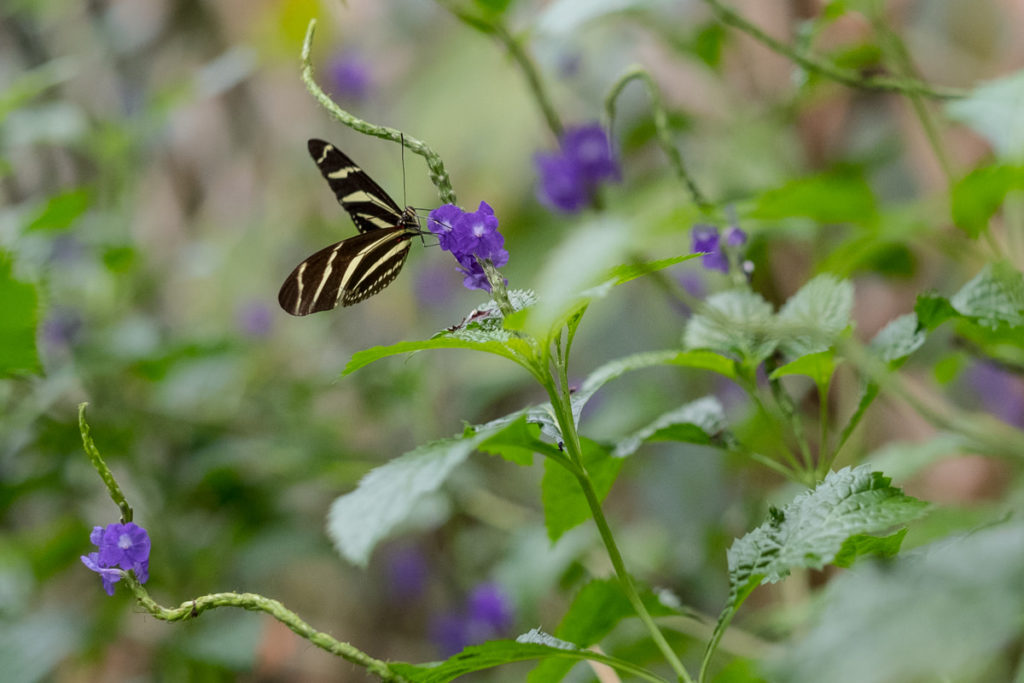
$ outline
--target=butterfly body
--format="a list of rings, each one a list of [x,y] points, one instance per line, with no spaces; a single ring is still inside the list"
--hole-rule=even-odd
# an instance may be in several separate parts
[[[391,197],[356,164],[331,144],[317,139],[311,139],[308,144],[310,154],[341,204],[349,213],[360,234],[326,247],[301,262],[284,281],[279,293],[279,305],[291,315],[301,316],[357,303],[379,292],[396,278],[408,255],[412,238],[420,233],[419,220],[412,206],[402,211]]]

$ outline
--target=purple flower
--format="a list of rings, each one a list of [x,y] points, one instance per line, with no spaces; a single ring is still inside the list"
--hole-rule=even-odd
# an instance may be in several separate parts
[[[369,94],[371,87],[371,79],[367,63],[354,53],[348,52],[342,52],[332,59],[328,66],[328,76],[334,92],[339,97],[354,100],[364,100]]]
[[[236,321],[239,328],[246,336],[258,338],[267,336],[271,329],[273,315],[270,309],[260,301],[250,301],[239,308],[236,314]]]
[[[498,230],[499,223],[491,207],[482,200],[476,212],[469,213],[449,203],[431,211],[428,217],[428,229],[438,237],[441,248],[451,253],[459,263],[459,270],[464,276],[464,286],[470,289],[482,289],[488,291],[492,289],[478,260],[489,260],[496,267],[506,266],[510,254],[503,248],[504,238]]]
[[[63,308],[58,308],[50,312],[41,326],[41,334],[42,340],[47,347],[54,350],[70,347],[76,343],[80,336],[83,323],[81,315],[75,310]]]
[[[468,598],[468,614],[471,621],[496,633],[502,632],[511,626],[513,618],[511,607],[505,594],[497,584],[486,583],[478,585]]]
[[[441,615],[433,620],[431,631],[432,638],[446,657],[458,652],[468,645],[480,643],[500,635],[510,629],[513,624],[513,614],[508,598],[497,584],[485,583],[476,587],[467,599],[466,609],[464,613],[449,613]]]
[[[566,213],[573,213],[582,209],[590,200],[590,192],[577,167],[571,160],[558,153],[543,152],[535,155],[534,159],[540,181],[537,188],[537,196],[539,201],[550,209]]]
[[[1019,427],[1024,425],[1024,388],[1019,377],[1006,371],[994,363],[980,362],[973,365],[966,373],[966,380],[972,390],[976,393],[985,409],[1005,422]]]
[[[567,128],[560,138],[560,152],[542,152],[535,155],[535,163],[540,180],[537,190],[538,199],[549,208],[568,213],[579,211],[589,202],[600,183],[606,181],[617,181],[621,179],[621,172],[609,139],[603,128],[597,122]]]
[[[424,590],[429,574],[429,567],[422,553],[414,547],[403,547],[395,550],[388,558],[388,576],[395,598],[402,600],[408,600],[420,596]]]
[[[585,180],[593,184],[606,180],[621,181],[621,172],[613,154],[610,142],[603,128],[596,122],[566,129],[561,140],[561,146],[565,157],[574,163]]]
[[[148,564],[151,545],[148,534],[145,529],[129,521],[125,524],[111,524],[104,527],[95,526],[90,535],[90,541],[99,547],[99,551],[80,558],[87,568],[100,574],[104,588],[109,595],[113,595],[113,585],[121,576],[117,568],[127,571],[132,570],[140,583],[145,583],[148,579]]]
[[[725,244],[723,245],[717,227],[705,224],[697,224],[691,229],[692,253],[703,253],[702,264],[706,269],[715,270],[728,273],[730,266],[730,261],[726,250],[734,250],[745,244],[748,236],[738,227],[727,228],[725,232]]]

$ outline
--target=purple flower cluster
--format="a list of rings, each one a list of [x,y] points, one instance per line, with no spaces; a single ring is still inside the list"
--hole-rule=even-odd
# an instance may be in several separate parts
[[[80,558],[87,568],[99,574],[102,580],[104,590],[111,596],[114,592],[114,584],[121,579],[121,570],[133,570],[139,582],[144,584],[148,579],[148,567],[151,542],[145,529],[129,521],[125,524],[110,524],[105,527],[95,527],[90,535],[90,541],[99,548],[98,552],[93,552]]]
[[[479,260],[489,260],[497,268],[507,264],[510,254],[503,248],[504,238],[498,231],[498,221],[491,207],[482,200],[477,211],[470,213],[453,204],[445,204],[430,212],[428,219],[428,229],[438,237],[441,249],[451,252],[459,264],[459,270],[464,276],[463,285],[469,289],[492,290]]]
[[[554,210],[569,213],[577,212],[589,203],[599,183],[606,181],[617,181],[621,179],[621,173],[607,134],[599,123],[591,123],[565,129],[560,141],[560,150],[556,152],[540,152],[535,157],[535,163],[540,180],[537,190],[538,199],[545,205]]]
[[[702,264],[707,269],[728,273],[730,266],[727,250],[738,248],[747,242],[747,235],[739,228],[734,226],[726,229],[724,233],[724,246],[717,227],[704,224],[698,224],[693,227],[691,233],[693,253],[703,253]]]
[[[467,599],[465,612],[460,614],[447,614],[435,619],[432,630],[432,637],[444,656],[451,656],[469,645],[483,642],[499,635],[506,631],[513,625],[513,615],[511,606],[506,595],[498,585],[491,583],[486,583],[478,585]]]
[[[352,52],[342,52],[333,58],[327,68],[329,80],[332,86],[333,91],[338,97],[355,101],[361,101],[366,99],[370,93],[372,86],[369,68],[365,61]]]

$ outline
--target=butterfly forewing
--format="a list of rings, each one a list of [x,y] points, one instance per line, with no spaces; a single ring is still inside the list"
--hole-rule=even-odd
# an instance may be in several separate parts
[[[357,303],[379,292],[394,280],[406,260],[413,236],[419,233],[419,223],[414,210],[407,208],[404,213],[391,198],[360,168],[348,157],[326,141],[310,139],[309,151],[343,207],[348,211],[361,234],[357,235],[322,249],[299,264],[286,279],[279,292],[279,303],[287,313],[300,316]]]
[[[361,232],[394,227],[402,221],[403,212],[389,195],[356,164],[347,156],[331,144],[319,139],[309,139],[308,144],[309,152],[341,204],[350,214],[357,228]]]

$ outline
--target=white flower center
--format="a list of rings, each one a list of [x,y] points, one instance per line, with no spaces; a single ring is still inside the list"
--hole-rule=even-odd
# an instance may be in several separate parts
[[[118,547],[124,550],[131,548],[133,544],[128,534],[120,534],[118,541]]]

